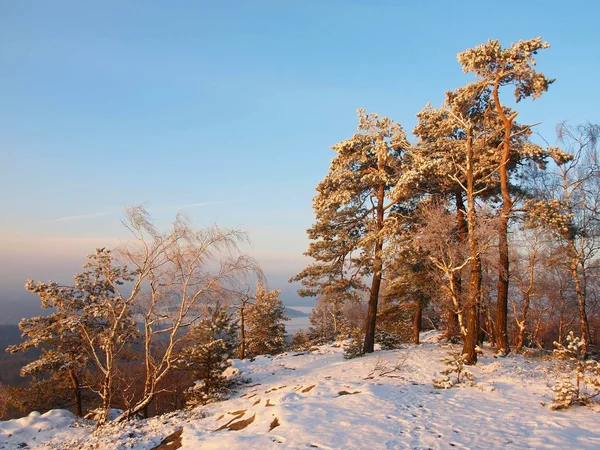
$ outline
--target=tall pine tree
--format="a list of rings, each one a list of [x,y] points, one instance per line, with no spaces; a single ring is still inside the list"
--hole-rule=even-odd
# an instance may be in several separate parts
[[[403,192],[396,188],[403,167],[402,159],[409,146],[404,129],[400,125],[385,117],[380,118],[377,114],[366,114],[364,110],[358,109],[359,121],[357,134],[331,147],[336,153],[326,177],[317,187],[317,194],[312,204],[316,215],[316,223],[306,232],[312,241],[306,254],[317,261],[294,277],[291,281],[301,281],[313,295],[347,291],[364,288],[362,278],[371,275],[364,352],[373,352],[378,302],[384,267],[383,249],[387,236],[394,232],[394,215],[393,208],[402,198]]]
[[[509,277],[509,255],[508,226],[514,203],[509,186],[509,162],[514,157],[515,149],[512,143],[514,139],[514,122],[518,113],[508,110],[500,100],[500,87],[510,85],[514,86],[514,95],[517,102],[529,97],[534,99],[540,97],[554,80],[548,79],[541,73],[535,71],[535,56],[539,50],[548,48],[549,44],[538,38],[518,42],[505,49],[501,48],[499,41],[491,39],[486,43],[458,54],[458,59],[465,72],[474,72],[480,85],[491,90],[493,100],[492,104],[502,123],[502,139],[497,148],[500,158],[500,163],[497,169],[500,177],[502,200],[502,207],[498,229],[498,242],[499,258],[496,327],[496,341],[498,353],[507,354],[511,351],[508,342],[507,324]]]

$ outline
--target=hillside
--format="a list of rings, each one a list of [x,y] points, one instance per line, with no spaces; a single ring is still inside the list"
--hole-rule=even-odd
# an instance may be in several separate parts
[[[285,315],[290,318],[294,318],[309,317],[310,315],[306,313],[299,310],[295,309],[292,307],[285,306]]]
[[[556,362],[516,355],[498,359],[487,349],[480,362],[473,370],[475,385],[442,390],[432,388],[432,380],[445,366],[439,360],[449,353],[446,347],[436,342],[436,335],[430,334],[422,345],[391,351],[378,351],[370,356],[344,361],[340,347],[323,346],[301,353],[287,353],[273,357],[259,357],[252,361],[234,361],[234,365],[249,381],[228,400],[191,411],[174,413],[121,425],[111,425],[95,432],[91,421],[75,421],[69,412],[55,410],[41,416],[35,413],[25,418],[0,423],[0,448],[60,448],[67,449],[118,448],[151,449],[174,431],[181,430],[182,449],[301,449],[305,448],[344,449],[504,448],[511,449],[534,448],[600,448],[597,407],[575,407],[565,411],[552,411],[542,404],[551,401]]]

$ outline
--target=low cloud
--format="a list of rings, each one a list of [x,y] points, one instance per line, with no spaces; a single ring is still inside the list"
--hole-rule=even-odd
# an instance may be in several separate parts
[[[108,211],[106,212],[98,212],[86,214],[79,215],[67,216],[51,220],[45,223],[57,223],[64,222],[82,220],[86,220],[106,216],[111,215],[115,213],[114,211]]]
[[[196,207],[204,206],[221,204],[236,203],[241,203],[246,201],[244,200],[224,200],[220,201],[200,202],[190,204],[177,206],[174,208],[179,209],[180,209]]]

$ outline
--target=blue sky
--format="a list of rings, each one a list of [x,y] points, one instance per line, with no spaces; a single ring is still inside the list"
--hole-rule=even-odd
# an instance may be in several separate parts
[[[247,1],[201,2],[109,1],[0,2],[0,265],[0,304],[5,306],[5,321],[16,321],[37,303],[21,288],[27,278],[68,282],[95,246],[111,246],[127,236],[120,222],[124,205],[145,203],[160,227],[165,228],[179,209],[187,212],[198,226],[213,224],[246,229],[253,242],[249,250],[265,267],[272,287],[284,289],[283,299],[296,305],[295,288],[285,282],[307,263],[301,255],[308,245],[305,230],[313,221],[311,202],[317,182],[324,177],[333,154],[329,147],[355,132],[357,107],[389,116],[411,131],[416,122],[415,115],[428,101],[439,106],[444,92],[469,82],[456,60],[456,53],[492,38],[506,44],[540,35],[553,46],[539,55],[538,69],[557,80],[541,99],[518,105],[520,123],[543,123],[537,129],[551,142],[556,122],[600,122],[598,77],[600,60],[596,2],[509,2],[425,1],[421,2],[330,0],[326,1]]]

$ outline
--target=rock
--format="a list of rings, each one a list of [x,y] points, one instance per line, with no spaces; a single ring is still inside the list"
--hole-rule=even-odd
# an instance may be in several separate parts
[[[152,448],[151,450],[172,450],[180,448],[182,445],[182,441],[181,436],[184,428],[180,428],[171,434],[166,437],[159,445]]]

